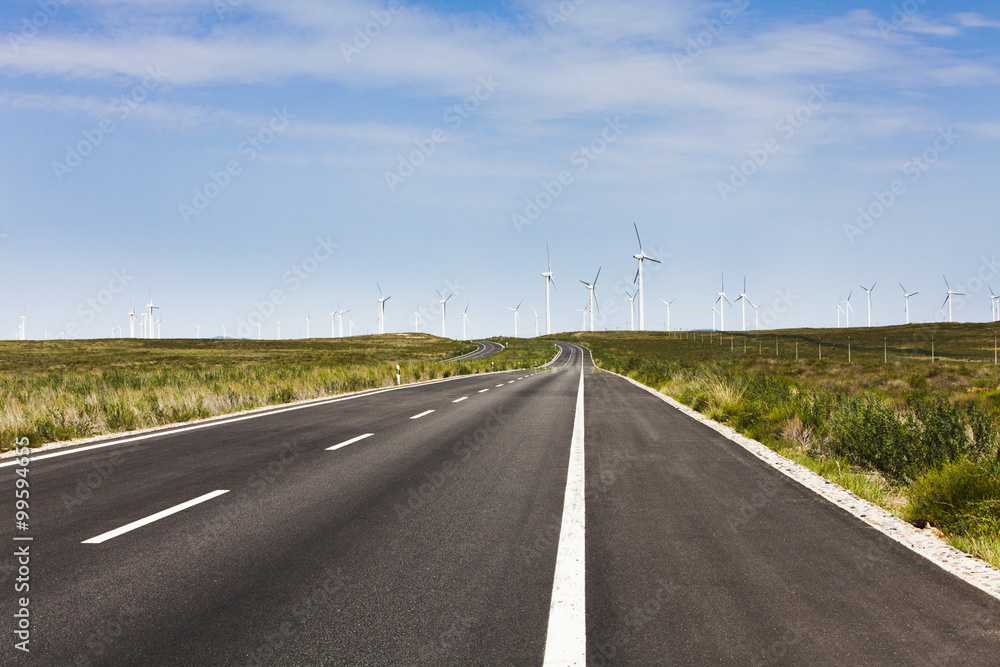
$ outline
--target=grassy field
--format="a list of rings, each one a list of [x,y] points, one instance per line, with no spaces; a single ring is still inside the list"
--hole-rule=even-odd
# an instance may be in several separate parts
[[[396,365],[399,364],[402,383],[450,376],[536,366],[547,362],[556,352],[551,342],[536,340],[515,340],[503,352],[484,360],[443,363],[447,359],[474,350],[476,345],[423,334],[398,334],[342,338],[281,341],[212,340],[139,340],[131,339],[0,343],[0,449],[11,449],[16,438],[27,437],[35,448],[47,442],[114,433],[208,417],[258,407],[396,384]]]
[[[563,337],[589,346],[598,365],[638,380],[734,428],[917,525],[930,524],[944,532],[954,545],[1000,565],[1000,368],[994,362],[996,324],[937,324],[894,327],[735,333],[687,332],[621,332],[569,334]]]

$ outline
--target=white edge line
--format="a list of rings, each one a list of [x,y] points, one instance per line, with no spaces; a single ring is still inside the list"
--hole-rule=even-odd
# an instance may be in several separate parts
[[[666,395],[631,378],[602,369],[606,372],[616,375],[649,392],[683,413],[706,425],[750,452],[764,462],[898,543],[973,586],[995,598],[1000,599],[1000,570],[988,563],[955,548],[935,536],[928,535],[879,506],[867,501],[800,464],[784,457],[757,441],[742,435],[730,427],[719,423]]]
[[[427,410],[423,412],[416,415],[410,417],[411,420],[419,419],[432,413],[436,411],[432,409],[433,410]]]
[[[374,433],[368,433],[366,434],[360,435],[338,444],[327,448],[326,447],[326,451],[333,451],[346,446],[353,444],[357,442],[365,439],[374,435]]]
[[[459,403],[468,399],[470,397],[466,396],[465,396],[452,401],[452,403]]]
[[[217,490],[212,492],[156,513],[145,518],[130,523],[113,530],[83,541],[82,544],[98,544],[116,537],[171,515],[229,492],[228,490]]]
[[[586,635],[585,566],[585,482],[584,447],[584,370],[581,365],[580,377],[568,467],[568,473],[549,615],[543,664],[562,667],[574,665],[585,666],[587,650]]]
[[[493,372],[455,376],[339,396],[310,399],[306,402],[282,408],[276,408],[269,406],[254,409],[243,414],[213,416],[202,422],[195,422],[188,426],[178,426],[156,427],[156,430],[139,435],[78,447],[68,444],[61,445],[66,448],[48,453],[28,455],[31,462],[117,445],[125,444],[207,428],[299,410],[367,397],[389,392],[441,383],[505,373],[506,371]],[[20,458],[10,454],[11,460],[0,463],[0,468],[17,465]],[[115,434],[106,434],[98,437],[117,438]]]

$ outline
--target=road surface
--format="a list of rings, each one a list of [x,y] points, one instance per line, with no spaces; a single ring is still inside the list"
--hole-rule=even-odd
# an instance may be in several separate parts
[[[560,358],[546,371],[469,376],[272,411],[197,428],[181,427],[148,437],[56,456],[39,455],[31,464],[31,654],[20,654],[7,630],[2,664],[113,665],[540,665],[548,655],[551,664],[866,664],[996,664],[1000,649],[1000,604],[780,474],[722,436],[613,374],[595,372],[585,349],[564,343]],[[15,466],[0,467],[0,486],[13,511]],[[5,596],[5,630],[14,629],[15,594]],[[11,558],[1,562],[6,590],[13,591]]]
[[[502,345],[491,341],[476,341],[477,349],[471,352],[449,360],[449,362],[461,361],[484,358],[491,356],[500,352],[504,349]]]

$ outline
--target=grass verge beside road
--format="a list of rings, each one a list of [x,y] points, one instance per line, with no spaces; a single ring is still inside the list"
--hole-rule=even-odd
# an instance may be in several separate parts
[[[447,363],[443,361],[476,349],[476,345],[423,334],[393,334],[329,339],[274,341],[220,340],[109,340],[0,342],[0,450],[12,449],[15,440],[27,436],[33,448],[49,442],[136,430],[317,397],[396,385],[396,364],[403,383],[468,374],[539,366],[552,358],[556,351],[551,341],[494,339],[507,345],[504,351],[489,358]]]
[[[994,327],[990,325],[938,325],[861,329],[807,330],[756,333],[648,332],[583,333],[561,336],[589,347],[598,366],[636,379],[735,429],[920,527],[929,524],[941,530],[953,545],[1000,566],[1000,369],[993,362]]]

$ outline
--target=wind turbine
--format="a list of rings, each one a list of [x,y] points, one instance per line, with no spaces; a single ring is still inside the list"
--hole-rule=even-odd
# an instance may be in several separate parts
[[[853,289],[849,294],[848,298],[844,302],[844,310],[846,321],[846,328],[850,328],[849,320],[850,314],[853,310],[853,308],[850,302],[853,294]]]
[[[339,309],[339,306],[337,311],[338,321],[339,337],[343,337],[343,315],[352,311],[349,309],[347,310]]]
[[[379,334],[384,334],[384,303],[392,297],[384,297],[379,284],[377,283],[380,296],[378,300],[379,308],[378,320]]]
[[[551,335],[551,322],[550,299],[550,284],[554,285],[554,280],[553,273],[551,269],[551,264],[548,245],[546,243],[547,259],[547,271],[541,274],[546,280],[546,290],[545,294],[546,298],[546,333]]]
[[[353,320],[349,320],[349,336],[353,336],[353,330],[355,326],[353,323]]]
[[[586,308],[577,310],[582,313],[582,330],[586,332],[586,320],[587,316],[588,308],[584,307]]]
[[[991,307],[992,305],[991,313],[992,317],[991,321],[1000,321],[1000,298],[993,292],[992,287],[988,285],[991,295]]]
[[[419,312],[419,301],[416,308],[417,309],[413,312],[414,316],[414,333],[419,333],[419,323],[423,320]]]
[[[21,315],[20,318],[20,323],[18,328],[19,330],[19,341],[26,341],[26,315]]]
[[[262,340],[262,323],[258,322],[257,326],[258,330],[258,340]]]
[[[942,305],[942,307],[946,304],[948,305],[949,313],[949,323],[953,322],[952,311],[952,296],[965,296],[965,294],[953,291],[948,283],[947,279],[943,276],[947,289],[947,295],[945,301]]]
[[[467,311],[469,307],[468,303],[465,309],[462,314],[463,320],[463,341],[467,340],[466,331],[466,325],[470,323],[469,319],[467,315]]]
[[[717,331],[716,324],[716,315],[718,311],[718,310],[714,304],[713,305],[711,311],[712,312],[713,320],[712,329],[713,331]]]
[[[535,319],[535,337],[539,337],[539,327],[538,325],[539,315],[534,307],[532,307]]]
[[[196,339],[200,339],[200,325],[196,325]]]
[[[669,302],[661,298],[660,300],[665,304],[667,311],[667,331],[669,332],[671,331],[670,308],[671,305],[676,299],[669,301]]]
[[[153,310],[160,308],[154,305],[151,296],[151,292],[148,291],[149,297],[149,302],[146,307],[148,311],[148,316],[150,324],[147,328],[147,337],[151,339],[154,338],[154,330],[153,325],[154,321]]]
[[[742,329],[745,333],[746,329],[746,316],[745,307],[748,302],[753,305],[752,301],[750,301],[746,293],[746,278],[745,276],[743,290],[738,297],[737,302],[742,302]]]
[[[862,284],[861,288],[866,292],[867,296],[867,307],[868,323],[868,327],[872,327],[871,314],[871,294],[877,284],[878,283],[873,283],[872,288],[865,288]]]
[[[223,336],[222,337],[224,341],[226,338],[226,325],[224,324],[222,326],[223,332]]]
[[[507,307],[507,309],[513,311],[514,315],[514,337],[517,338],[518,336],[518,330],[517,326],[519,321],[519,314],[518,310],[523,302],[523,298],[515,308]]]
[[[759,331],[759,310],[760,306],[756,304],[751,300],[750,303],[754,309],[755,317],[755,330]]]
[[[837,328],[841,328],[841,315],[844,311],[842,304],[842,300],[838,296],[837,311]]]
[[[335,309],[330,312],[331,320],[331,338],[335,338],[337,333],[336,322],[337,311]],[[330,307],[333,308],[333,306]]]
[[[905,305],[906,320],[906,324],[910,324],[909,309],[909,298],[920,293],[918,292],[908,293],[901,283],[899,283],[904,295]]]
[[[310,339],[310,323],[311,321],[310,316],[307,312],[306,323],[306,339]]]
[[[135,322],[136,314],[134,310],[134,305],[130,300],[130,310],[128,314],[130,321],[130,338],[135,338]]]
[[[657,263],[661,262],[644,253],[636,224],[634,222],[634,226],[639,244],[640,250],[638,254],[632,256],[638,260],[638,267],[634,283],[638,282],[639,316],[639,330],[644,332],[644,300],[643,277],[643,264],[644,260],[649,260]]]
[[[281,323],[279,319],[276,324],[277,328],[277,340],[281,340],[281,329],[280,331]]]
[[[440,298],[439,302],[442,307],[442,337],[446,337],[446,304],[449,299],[454,295],[450,293],[448,297],[444,297],[442,293],[436,290]]]
[[[724,287],[724,274],[722,277],[722,289],[718,294],[718,298],[715,302],[719,304],[720,324],[719,331],[725,331],[724,320],[724,307],[725,303],[729,303],[730,307],[732,304],[728,299]]]
[[[156,321],[157,328],[156,329],[156,338],[159,339],[161,338],[161,319],[157,318]]]
[[[626,291],[627,298],[630,303],[630,331],[634,331],[634,317],[635,313],[634,306],[634,301],[637,295],[638,294],[630,294]]]
[[[596,286],[602,266],[599,269],[593,283],[588,283],[582,280],[579,281],[589,290],[589,303],[590,323],[591,331],[594,332],[594,311],[595,303],[594,299]]]

